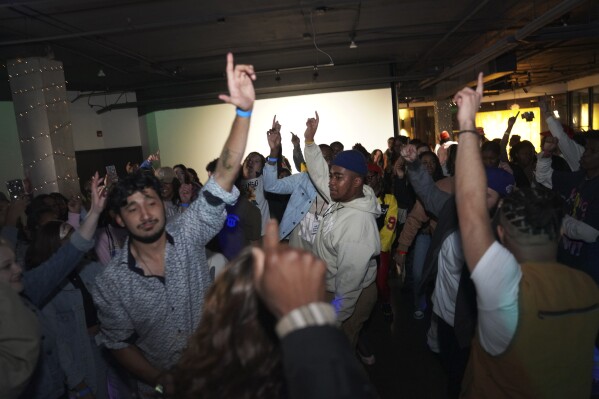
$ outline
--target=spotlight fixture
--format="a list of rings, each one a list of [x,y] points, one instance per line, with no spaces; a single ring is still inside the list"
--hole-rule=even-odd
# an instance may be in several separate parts
[[[313,79],[317,79],[319,75],[318,68],[317,66],[314,66],[313,73]]]
[[[280,72],[277,68],[277,70],[275,70],[275,81],[279,82],[281,79]]]
[[[106,77],[106,75],[103,70],[104,69],[99,69],[98,73],[97,74],[98,77],[102,77],[100,78]]]
[[[349,48],[352,49],[354,49],[358,47],[356,43],[355,42],[355,37],[353,34],[350,38],[351,41],[350,42]]]

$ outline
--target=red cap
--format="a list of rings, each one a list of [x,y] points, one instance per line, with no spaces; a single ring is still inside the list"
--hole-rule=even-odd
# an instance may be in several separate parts
[[[440,139],[442,140],[446,140],[450,139],[450,136],[448,132],[446,131],[442,131],[440,135]]]

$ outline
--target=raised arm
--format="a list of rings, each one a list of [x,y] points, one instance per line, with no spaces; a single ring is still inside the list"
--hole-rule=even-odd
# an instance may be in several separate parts
[[[416,147],[413,145],[407,145],[402,149],[401,154],[408,165],[408,177],[415,192],[422,203],[423,207],[431,214],[438,216],[445,203],[451,196],[451,195],[443,191],[438,188],[430,175],[422,168],[418,159]]]
[[[512,129],[515,123],[520,112],[518,111],[516,115],[509,118],[508,121],[508,125],[506,130],[500,142],[500,161],[507,163],[509,161],[507,151],[507,147]]]
[[[454,97],[454,101],[458,106],[458,112],[457,117],[460,129],[460,148],[457,155],[455,176],[456,184],[456,201],[463,247],[465,257],[469,270],[472,272],[481,258],[492,244],[494,239],[487,207],[487,185],[486,176],[482,161],[480,149],[480,137],[475,127],[475,116],[482,98],[483,88],[483,76],[481,72],[478,77],[478,83],[475,91],[469,88],[462,89]]]
[[[330,193],[328,185],[329,181],[329,170],[328,165],[321,153],[320,148],[314,143],[314,139],[319,123],[319,116],[317,112],[315,112],[315,118],[309,118],[306,123],[306,130],[304,134],[305,140],[305,151],[306,163],[311,180],[316,188],[327,202],[331,203]]]
[[[252,65],[234,65],[233,53],[227,54],[227,65],[226,70],[229,95],[224,94],[218,95],[220,99],[237,107],[236,116],[229,134],[224,146],[214,174],[214,180],[225,190],[230,192],[232,189],[240,168],[247,141],[250,123],[250,119],[255,99],[255,93],[252,81],[257,78]]]
[[[292,132],[291,133],[292,137],[291,142],[292,140],[293,150],[293,158],[294,164],[298,172],[302,172],[302,164],[306,165],[305,164],[305,160],[300,146],[300,141],[299,137]]]
[[[552,136],[558,139],[558,146],[564,158],[572,171],[576,171],[580,169],[579,161],[584,151],[584,147],[580,145],[570,138],[565,132],[561,124],[550,111],[545,98],[539,98],[539,105],[542,117],[545,119]]]
[[[93,247],[93,239],[99,218],[106,204],[106,187],[99,185],[100,179],[97,172],[92,179],[91,191],[92,199],[92,205],[85,219],[78,230],[71,236],[70,242],[63,246],[46,261],[39,266],[25,273],[23,277],[24,287],[24,293],[37,307],[42,307],[58,286],[78,264],[86,252]]]
[[[274,117],[272,127],[267,132],[267,140],[271,151],[263,171],[264,190],[268,192],[279,194],[292,194],[301,178],[300,174],[293,175],[280,179],[277,177],[277,160],[273,160],[273,158],[277,158],[281,142],[280,125],[276,120],[276,116]]]

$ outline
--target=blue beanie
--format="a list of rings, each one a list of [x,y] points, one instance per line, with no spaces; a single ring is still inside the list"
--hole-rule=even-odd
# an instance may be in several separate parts
[[[332,165],[340,166],[346,169],[354,172],[361,176],[367,176],[367,165],[366,160],[362,153],[356,150],[347,150],[339,153],[337,155],[332,161]]]
[[[492,167],[485,168],[487,179],[487,186],[495,191],[502,197],[506,196],[512,192],[515,184],[515,180],[513,175],[504,170],[500,168]]]

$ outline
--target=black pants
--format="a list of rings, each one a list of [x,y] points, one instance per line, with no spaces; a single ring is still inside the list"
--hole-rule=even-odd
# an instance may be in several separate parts
[[[453,327],[438,316],[438,337],[440,353],[439,354],[442,366],[447,376],[448,388],[448,397],[451,399],[458,398],[460,393],[462,381],[469,357],[470,347],[461,348],[456,338]]]

